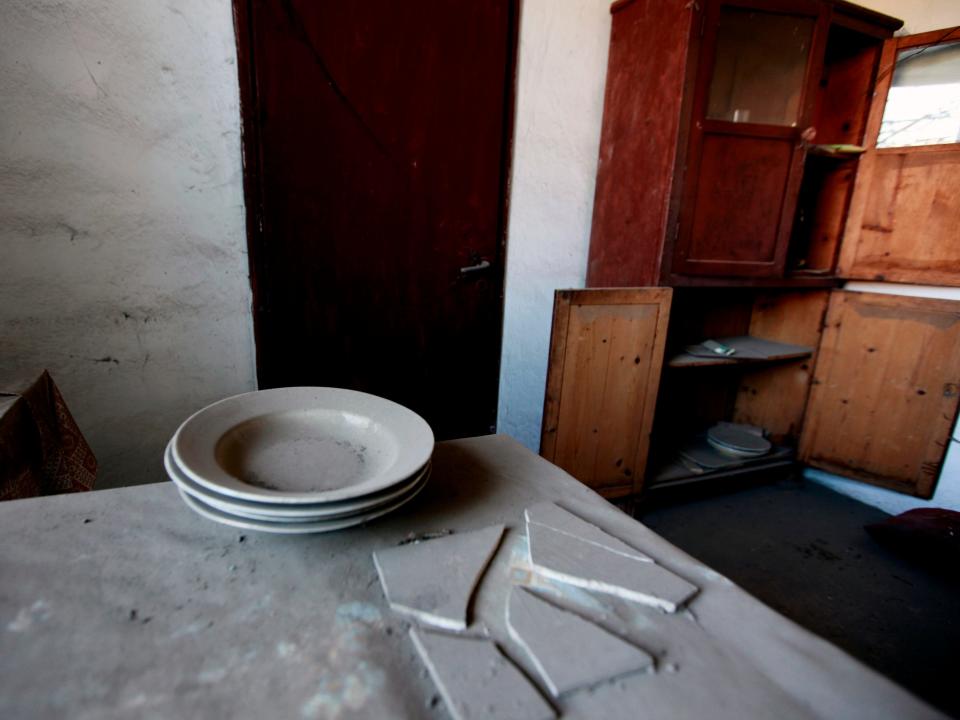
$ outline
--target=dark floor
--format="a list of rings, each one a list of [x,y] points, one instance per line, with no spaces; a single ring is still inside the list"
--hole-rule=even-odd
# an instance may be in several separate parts
[[[724,575],[773,608],[836,645],[950,715],[960,718],[960,580],[919,566],[879,546],[863,529],[864,524],[886,518],[883,512],[811,482],[784,480],[708,497],[697,497],[641,505],[635,514],[639,520],[682,549]]]

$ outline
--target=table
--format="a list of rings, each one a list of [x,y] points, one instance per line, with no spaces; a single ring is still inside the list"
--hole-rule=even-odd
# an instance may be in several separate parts
[[[940,717],[934,710],[826,642],[795,625],[611,505],[570,476],[502,434],[437,444],[432,481],[422,495],[400,512],[365,526],[327,535],[287,537],[241,532],[201,519],[184,506],[170,483],[0,503],[0,717],[117,718],[121,717],[340,718],[448,717],[446,710],[407,636],[408,623],[388,609],[370,554],[374,549],[395,545],[412,532],[476,529],[503,521],[509,530],[474,599],[475,630],[486,628],[514,661],[535,678],[532,664],[504,631],[503,608],[509,580],[532,580],[522,566],[525,543],[522,509],[542,500],[554,500],[642,550],[701,588],[688,611],[674,616],[582,591],[576,601],[593,610],[598,618],[657,656],[657,673],[632,676],[562,700],[563,717],[739,717],[903,718]]]

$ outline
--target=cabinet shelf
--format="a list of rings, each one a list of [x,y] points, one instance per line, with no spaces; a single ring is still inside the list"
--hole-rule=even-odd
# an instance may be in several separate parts
[[[703,356],[689,352],[683,352],[672,357],[667,364],[672,368],[710,367],[765,363],[806,358],[812,356],[813,348],[748,336],[718,338],[718,342],[736,349],[736,354],[732,356]]]
[[[791,271],[783,277],[767,278],[705,277],[687,276],[672,274],[666,278],[666,284],[672,287],[698,287],[731,288],[745,287],[754,288],[787,289],[829,289],[841,286],[843,282],[828,271],[822,272],[805,269]]]
[[[866,147],[849,144],[814,144],[807,146],[807,151],[809,155],[840,160],[847,160],[859,158],[866,150]]]
[[[689,464],[685,463],[678,457],[664,463],[652,473],[646,485],[647,489],[652,490],[683,485],[690,483],[738,476],[765,470],[792,465],[796,460],[796,452],[790,447],[775,447],[768,455],[731,464],[725,467],[713,469],[704,469],[699,472],[690,469]]]

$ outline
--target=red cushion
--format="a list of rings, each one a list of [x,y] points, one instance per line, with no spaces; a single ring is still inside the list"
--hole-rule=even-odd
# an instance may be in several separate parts
[[[880,522],[866,525],[865,529],[877,541],[890,549],[926,562],[931,562],[952,573],[960,572],[960,512],[936,508],[922,508],[908,511]]]

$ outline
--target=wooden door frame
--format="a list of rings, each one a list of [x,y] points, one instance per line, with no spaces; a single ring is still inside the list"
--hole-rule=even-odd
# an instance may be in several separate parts
[[[259,132],[259,92],[255,67],[255,44],[253,40],[253,4],[271,0],[231,0],[237,53],[241,130],[241,146],[249,274],[252,294],[251,307],[252,312],[258,385],[260,378],[263,316],[270,312],[271,303],[264,284],[259,283],[258,272],[268,254],[264,250],[270,234],[264,207],[261,181],[263,161]],[[502,122],[503,141],[501,151],[500,196],[497,223],[497,256],[492,262],[502,270],[496,276],[501,349],[503,338],[504,293],[506,269],[506,249],[509,215],[514,140],[521,0],[508,0],[508,55],[505,67],[504,86],[505,98]],[[499,378],[501,352],[497,353],[497,365],[494,370]],[[498,405],[498,398],[494,398],[494,418]]]

